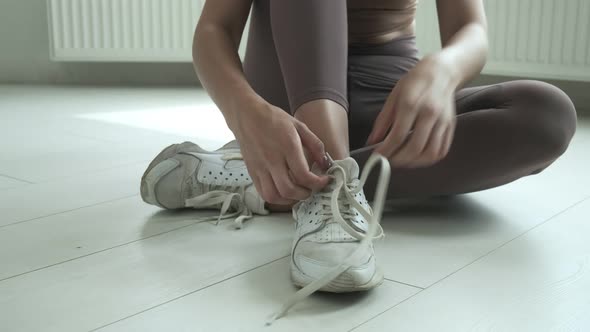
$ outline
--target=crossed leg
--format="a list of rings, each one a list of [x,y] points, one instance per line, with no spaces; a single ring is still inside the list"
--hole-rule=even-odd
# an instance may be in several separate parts
[[[311,0],[283,1],[255,0],[248,49],[244,69],[247,77],[255,90],[268,101],[286,110],[305,123],[324,143],[328,152],[336,159],[342,159],[350,154],[362,167],[372,150],[363,145],[385,100],[399,79],[418,62],[413,38],[404,38],[386,45],[366,46],[350,51],[347,39],[346,1],[319,1]],[[415,169],[393,169],[388,198],[458,194],[482,190],[502,185],[528,175],[539,173],[565,152],[576,128],[576,112],[571,100],[559,89],[543,82],[522,80],[460,90],[456,94],[457,124],[453,144],[446,158],[431,167]],[[375,185],[372,177],[367,185]],[[369,200],[372,190],[367,190]]]

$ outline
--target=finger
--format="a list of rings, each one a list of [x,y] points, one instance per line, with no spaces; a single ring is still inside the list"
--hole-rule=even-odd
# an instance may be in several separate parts
[[[291,178],[286,163],[282,167],[273,169],[271,172],[271,175],[281,197],[281,198],[296,201],[304,200],[310,196],[310,190],[307,190],[294,183]]]
[[[417,114],[416,103],[409,101],[402,101],[398,107],[397,105],[397,112],[393,126],[391,130],[383,142],[375,151],[388,158],[392,157],[397,150],[404,144],[416,120]]]
[[[378,115],[375,120],[373,124],[373,128],[366,141],[365,146],[370,146],[378,143],[383,141],[392,125],[393,121],[393,110],[389,109],[383,109]]]
[[[391,127],[393,123],[395,115],[394,103],[397,97],[397,90],[394,88],[391,94],[387,99],[381,111],[378,115],[373,124],[372,130],[367,139],[365,146],[373,145],[383,141],[386,136],[388,131]]]
[[[450,125],[441,120],[439,120],[434,126],[431,131],[431,133],[427,143],[424,149],[418,158],[408,164],[407,166],[412,167],[425,167],[430,166],[434,164],[440,160],[440,156],[441,150],[444,144],[445,134]]]
[[[265,189],[260,176],[255,172],[253,171],[253,167],[251,167],[251,163],[246,161],[246,165],[247,171],[254,185],[256,190],[262,198],[266,201],[266,200],[263,193]]]
[[[423,111],[416,121],[415,128],[407,142],[399,151],[395,153],[391,159],[391,161],[394,165],[403,166],[412,162],[419,158],[425,148],[434,126],[437,121],[436,114],[430,112],[424,113]]]
[[[450,151],[454,137],[454,134],[456,126],[454,122],[447,130],[445,133],[443,146],[441,150],[441,154],[440,158],[443,159],[447,156]]]
[[[268,202],[265,198],[263,185],[260,179],[260,177],[250,172],[249,173],[256,190],[262,199],[266,202]]]
[[[293,178],[297,184],[311,190],[317,191],[325,187],[329,181],[329,177],[324,175],[315,175],[310,169],[304,153],[303,146],[299,144],[293,149],[292,153],[287,154],[286,159],[287,159],[288,167],[291,171]],[[328,167],[324,152],[322,155],[322,161],[326,165],[317,164],[325,170]],[[315,137],[315,135],[302,123],[301,129],[303,133],[307,131]],[[318,139],[319,143],[314,143],[322,146],[317,148],[323,151],[323,143]],[[303,144],[303,139],[301,139],[301,144]]]
[[[302,144],[309,152],[313,161],[317,164],[324,170],[329,167],[324,145],[322,141],[303,123],[297,120],[295,127],[299,135]],[[302,160],[305,160],[304,155]],[[302,149],[300,153],[303,153]]]
[[[264,201],[268,203],[280,205],[289,205],[295,203],[294,201],[282,198],[277,189],[271,176],[269,172],[266,172],[258,177],[261,185],[261,189],[260,194]]]
[[[329,181],[329,177],[325,175],[317,175],[312,172],[307,165],[303,152],[291,154],[287,156],[288,167],[290,168],[292,177],[295,183],[307,189],[314,191],[318,191],[322,189],[327,185]]]

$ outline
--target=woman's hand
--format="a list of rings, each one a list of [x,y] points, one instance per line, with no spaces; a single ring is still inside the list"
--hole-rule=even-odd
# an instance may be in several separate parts
[[[457,85],[452,77],[451,72],[436,56],[426,57],[399,81],[389,96],[381,112],[375,121],[373,129],[367,141],[367,146],[383,142],[375,151],[388,158],[394,166],[410,168],[425,167],[435,164],[446,156],[450,148],[453,138],[456,120],[454,96]]]
[[[268,203],[282,205],[289,205],[308,198],[313,190],[318,190],[326,186],[329,180],[328,176],[319,176],[311,172],[304,153],[304,148],[308,151],[312,160],[319,166],[325,170],[328,166],[323,143],[306,125],[282,110],[265,102],[261,102],[250,106],[240,112],[236,113],[236,125],[232,128],[240,144],[242,154],[250,175],[261,197]]]

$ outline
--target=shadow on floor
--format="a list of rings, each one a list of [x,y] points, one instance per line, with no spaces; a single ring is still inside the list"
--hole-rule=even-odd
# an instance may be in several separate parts
[[[422,237],[452,237],[485,232],[491,228],[498,216],[493,210],[467,195],[439,197],[424,199],[410,199],[389,201],[383,217],[382,225],[386,233],[395,233],[410,234]]]

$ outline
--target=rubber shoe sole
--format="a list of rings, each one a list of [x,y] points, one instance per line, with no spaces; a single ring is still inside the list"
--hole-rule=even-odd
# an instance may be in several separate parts
[[[357,292],[370,290],[377,287],[383,283],[384,279],[384,273],[377,267],[374,274],[369,281],[364,284],[356,284],[352,278],[348,275],[346,271],[341,274],[325,286],[318,291],[337,293]],[[301,271],[291,262],[291,278],[294,285],[302,288],[316,280],[306,275]]]

